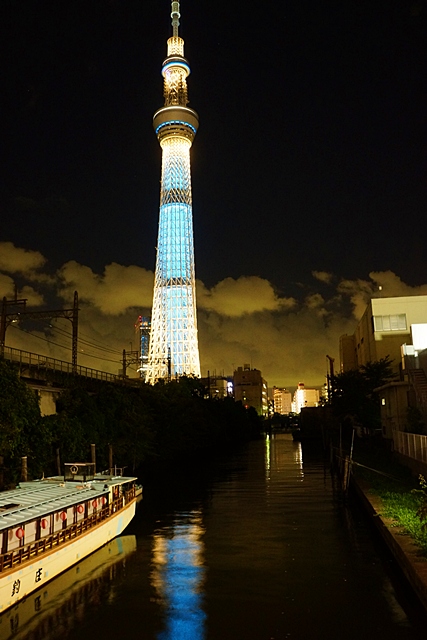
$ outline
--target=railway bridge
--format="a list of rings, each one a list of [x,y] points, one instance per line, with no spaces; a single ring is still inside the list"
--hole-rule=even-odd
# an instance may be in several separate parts
[[[21,379],[25,382],[35,391],[39,398],[42,415],[50,415],[56,413],[56,400],[63,389],[77,379],[86,387],[94,390],[101,384],[117,384],[129,386],[140,386],[144,382],[139,378],[128,378],[122,375],[117,375],[49,357],[5,346],[4,345],[3,354],[4,359],[16,364]]]

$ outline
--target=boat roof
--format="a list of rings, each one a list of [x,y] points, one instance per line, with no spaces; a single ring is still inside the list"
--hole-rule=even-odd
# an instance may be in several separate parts
[[[98,473],[93,479],[87,482],[75,481],[64,481],[64,477],[60,476],[27,482],[21,482],[16,489],[0,492],[0,531],[10,527],[14,527],[50,514],[50,513],[65,509],[81,502],[106,495],[112,487],[136,481],[136,477],[111,476]]]

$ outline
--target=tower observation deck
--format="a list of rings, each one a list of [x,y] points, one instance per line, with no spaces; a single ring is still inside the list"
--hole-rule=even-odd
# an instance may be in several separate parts
[[[162,74],[164,81],[164,106],[154,113],[153,125],[162,150],[162,165],[158,238],[151,323],[150,341],[146,380],[153,385],[157,380],[184,375],[200,376],[200,369],[197,330],[191,180],[190,149],[198,128],[198,114],[188,106],[187,78],[190,73],[190,67],[184,56],[184,41],[178,34],[180,11],[180,3],[173,0],[171,13],[173,34],[167,41],[167,56],[162,65]]]

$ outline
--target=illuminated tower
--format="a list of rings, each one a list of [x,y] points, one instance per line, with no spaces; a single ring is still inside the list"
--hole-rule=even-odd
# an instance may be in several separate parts
[[[162,167],[159,224],[149,352],[146,381],[152,384],[158,379],[179,376],[184,374],[200,376],[196,312],[194,252],[193,242],[190,149],[198,127],[198,114],[188,107],[187,78],[190,72],[189,64],[184,57],[184,40],[178,36],[180,2],[173,1],[171,14],[173,34],[167,41],[167,56],[163,63],[162,74],[164,81],[164,106],[155,113],[153,120],[154,128],[162,150]]]

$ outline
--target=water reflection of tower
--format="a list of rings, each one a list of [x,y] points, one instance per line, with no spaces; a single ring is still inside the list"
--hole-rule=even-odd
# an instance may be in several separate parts
[[[171,529],[161,529],[154,533],[151,581],[152,585],[156,589],[163,612],[165,628],[160,637],[164,640],[175,640],[183,638],[202,640],[205,636],[205,623],[206,615],[203,609],[203,586],[205,579],[204,552],[203,536],[204,532],[200,511],[194,511],[176,514],[176,519]]]
[[[178,34],[180,11],[180,3],[173,0],[171,13],[173,34],[167,41],[167,56],[161,69],[164,80],[164,106],[155,113],[153,123],[162,151],[162,171],[158,237],[149,352],[146,381],[153,384],[157,380],[186,374],[200,377],[200,369],[197,330],[195,288],[195,274],[193,236],[190,149],[198,128],[198,114],[188,106],[187,78],[190,72],[188,61],[184,58],[184,41]]]

